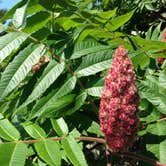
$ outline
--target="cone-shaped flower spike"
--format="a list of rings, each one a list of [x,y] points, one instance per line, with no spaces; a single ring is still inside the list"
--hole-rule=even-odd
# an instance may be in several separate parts
[[[101,129],[105,136],[106,141],[111,151],[116,152],[120,151],[122,152],[127,151],[129,147],[133,144],[139,124],[138,113],[139,96],[137,91],[136,82],[136,78],[133,66],[131,61],[127,55],[127,50],[123,46],[119,46],[116,50],[113,56],[112,65],[108,75],[105,79],[105,83],[100,104],[100,111],[99,116]]]

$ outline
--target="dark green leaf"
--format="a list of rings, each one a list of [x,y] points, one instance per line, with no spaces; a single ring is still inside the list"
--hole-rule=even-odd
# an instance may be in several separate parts
[[[26,105],[37,99],[39,97],[40,97],[43,92],[45,92],[45,91],[58,77],[63,71],[64,69],[64,63],[60,63],[60,64],[54,61],[52,61],[47,67],[41,77],[36,84],[36,85],[32,92],[28,98],[23,105]]]
[[[27,17],[27,22],[26,26],[23,30],[23,32],[30,33],[28,34],[33,33],[44,27],[50,19],[50,14],[47,12],[42,11],[42,12],[37,13],[28,18]]]

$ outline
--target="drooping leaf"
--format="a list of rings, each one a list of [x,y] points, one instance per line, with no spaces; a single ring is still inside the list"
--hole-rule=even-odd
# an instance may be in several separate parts
[[[60,119],[51,119],[51,123],[53,127],[53,128],[56,132],[58,135],[59,136],[63,136],[67,135],[69,131],[68,132],[68,127],[66,123],[63,118],[58,118]]]
[[[94,40],[86,40],[88,41],[79,42],[81,43],[76,43],[72,56],[69,58],[74,59],[79,58],[85,55],[92,53],[98,53],[96,52],[107,50],[115,47],[115,45],[113,44],[108,46],[104,45],[101,44]]]
[[[27,39],[28,35],[23,33],[16,32],[13,32],[9,33],[1,37],[0,38],[0,63],[8,56],[14,51],[17,50],[22,43],[23,42]]]
[[[87,130],[87,132],[95,134],[99,136],[103,136],[104,135],[101,131],[100,126],[97,122],[93,121],[90,126]]]
[[[39,4],[38,0],[29,0],[29,3],[27,8],[27,12],[28,14],[32,14],[38,12],[42,10],[44,10],[44,8]],[[20,6],[24,5],[24,1],[21,1],[19,2],[13,6],[10,10],[8,10],[5,14],[0,20],[2,22],[6,21],[8,19],[12,19],[14,12],[15,14],[16,9],[22,7]]]
[[[76,97],[75,102],[75,103],[74,107],[65,112],[65,115],[71,115],[72,114],[81,108],[81,107],[84,103],[87,97],[87,93],[85,92],[82,93]]]
[[[132,11],[126,14],[116,17],[108,22],[106,25],[106,28],[110,31],[115,31],[116,30],[127,22],[129,21],[133,14],[134,14],[135,10],[132,10]]]
[[[76,77],[74,76],[70,78],[69,78],[67,82],[63,83],[65,84],[63,85],[62,86],[57,92],[56,91],[54,95],[54,93],[45,97],[44,97],[38,101],[32,110],[31,117],[32,119],[36,113],[37,116],[38,112],[40,114],[48,108],[52,105],[53,106],[51,109],[54,107],[52,104],[56,102],[59,98],[64,96],[71,92],[74,88],[76,83]]]
[[[66,155],[74,166],[87,166],[87,162],[86,161],[83,153],[80,147],[75,139],[74,139],[71,135],[66,138],[68,139],[62,140],[62,145],[64,149]]]
[[[0,33],[4,32],[8,27],[7,25],[0,24]]]
[[[28,98],[25,102],[24,106],[25,105],[26,105],[37,99],[39,97],[40,97],[43,92],[54,82],[63,71],[64,69],[64,63],[61,63],[59,64],[54,61],[52,61],[47,67],[41,77],[36,84],[36,85],[32,92]]]
[[[71,103],[72,103],[73,99],[74,99],[75,95],[71,94],[69,95],[68,95],[58,98],[55,97],[55,98],[49,101],[49,104],[47,103],[42,107],[36,111],[35,110],[37,109],[32,110],[31,114],[31,118],[38,117],[36,116],[41,117],[49,117],[54,115],[55,118],[55,115],[53,114],[58,114],[58,111],[65,107]]]
[[[22,3],[22,6],[16,9],[15,13],[14,13],[12,22],[13,24],[16,28],[20,28],[24,26],[25,26],[26,18],[26,11],[29,1],[30,0],[26,0],[26,2],[25,0],[23,5]]]
[[[152,124],[149,125],[146,130],[149,134],[145,136],[146,140],[146,147],[148,151],[149,151],[154,154],[156,158],[157,157],[158,160],[162,163],[166,163],[166,157],[165,159],[166,153],[166,141],[165,137],[166,133],[166,123],[165,121],[162,121]]]
[[[26,158],[27,149],[27,145],[21,142],[17,143],[8,143],[0,144],[0,165],[3,166],[24,166]]]
[[[39,156],[40,157],[49,165],[52,166],[60,166],[61,164],[61,158],[60,147],[56,141],[50,140],[45,140],[35,143],[35,148],[37,152],[37,153]]]
[[[162,87],[166,89],[166,71],[162,70],[164,71],[160,71],[159,76],[159,83]]]
[[[41,138],[45,138],[46,136],[46,134],[44,130],[38,125],[34,123],[30,122],[25,122],[27,123],[23,123],[22,125],[27,133],[33,138],[37,139]]]
[[[82,61],[80,65],[75,72],[78,77],[88,76],[91,75],[96,74],[96,73],[104,70],[110,68],[112,60],[111,58],[113,53],[113,51],[111,50],[105,50],[107,51],[103,51],[96,53],[90,54],[84,57],[83,57]]]
[[[48,12],[42,11],[40,12],[39,12],[35,14],[28,18],[27,17],[27,22],[26,26],[23,30],[23,32],[29,33],[30,34],[35,32],[44,27],[50,19],[50,14]]]
[[[11,124],[9,120],[4,118],[2,114],[0,114],[0,137],[4,139],[5,140],[9,141],[18,140],[20,138],[20,134],[18,130]]]
[[[38,62],[40,58],[43,54],[45,52],[44,45],[38,45],[30,44],[30,45],[19,53],[15,58],[7,67],[5,71],[3,72],[0,83],[0,89],[1,99],[2,99],[8,95],[15,87],[19,85],[19,84],[26,76],[34,65]]]
[[[101,97],[102,91],[103,91],[103,87],[94,87],[86,89],[86,91],[88,94],[88,95],[97,97]]]
[[[161,32],[160,27],[161,29],[161,23],[159,24],[158,25],[154,30],[151,37],[151,40],[158,40]]]
[[[115,15],[117,10],[117,8],[114,8],[116,9],[105,11],[100,12],[96,15],[102,18],[103,19],[109,19]]]
[[[146,81],[143,81],[140,85],[139,83],[140,87],[139,85],[140,95],[143,97],[141,98],[145,98],[155,106],[156,106],[156,107],[161,113],[166,114],[166,103],[165,96],[166,98],[165,92],[164,94],[162,90],[161,92],[161,87],[159,86],[159,82],[154,78],[150,76],[148,77],[147,77]]]

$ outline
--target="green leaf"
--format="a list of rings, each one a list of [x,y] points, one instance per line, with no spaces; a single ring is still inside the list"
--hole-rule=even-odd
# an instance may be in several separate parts
[[[4,32],[8,27],[7,25],[0,24],[0,33]]]
[[[21,142],[17,143],[8,143],[0,144],[0,165],[3,166],[24,166],[26,158],[27,149],[27,145]]]
[[[41,159],[43,159],[48,165],[55,166],[60,166],[61,164],[61,157],[60,148],[57,142],[56,142],[52,140],[45,140],[35,143],[35,148],[37,152],[37,153]]]
[[[55,115],[53,114],[58,114],[58,111],[65,107],[71,103],[72,103],[73,99],[74,99],[75,95],[71,94],[69,95],[68,95],[61,97],[57,99],[57,97],[56,97],[49,101],[49,103],[47,103],[42,107],[36,110],[36,108],[32,110],[31,114],[31,118],[38,117],[49,117],[54,115],[55,118]]]
[[[16,10],[14,14],[12,22],[13,24],[16,28],[20,28],[24,26],[25,26],[26,16],[26,12],[27,6],[29,2],[29,0],[27,0],[23,2],[25,3],[23,5],[16,9]]]
[[[86,89],[86,91],[88,94],[88,95],[97,97],[101,97],[102,91],[103,91],[103,87],[94,87]]]
[[[0,137],[8,141],[12,141],[17,140],[20,138],[20,134],[18,130],[11,124],[9,120],[4,118],[0,112]]]
[[[94,40],[86,40],[88,41],[79,42],[81,43],[76,43],[74,49],[72,56],[69,58],[74,59],[79,58],[85,55],[92,53],[96,53],[100,51],[109,50],[110,50],[110,49],[115,47],[115,44],[107,46],[105,45],[103,45],[99,43]]]
[[[53,127],[53,128],[56,132],[58,135],[59,136],[63,136],[67,135],[69,131],[68,132],[68,127],[66,123],[63,118],[58,118],[60,119],[51,119],[51,123]]]
[[[87,129],[87,132],[95,134],[99,136],[104,136],[102,132],[101,133],[100,125],[94,121],[90,124],[92,125]]]
[[[74,88],[76,84],[76,77],[74,76],[70,78],[69,78],[67,82],[66,81],[64,85],[62,85],[62,86],[56,93],[55,91],[55,95],[53,92],[53,96],[51,93],[52,96],[48,95],[49,96],[44,97],[38,101],[32,110],[31,117],[32,118],[33,118],[35,114],[40,114],[52,105],[54,108],[53,103],[55,103],[56,102],[58,98],[62,97],[71,92]]]
[[[150,55],[152,58],[153,54],[152,55],[153,51],[159,50],[161,51],[166,49],[166,42],[159,41],[149,40],[144,39],[138,36],[134,37],[131,37],[131,39],[135,40],[137,42],[137,46],[138,44],[140,48],[141,47],[142,50],[146,50],[147,54],[149,52]]]
[[[39,12],[35,14],[28,18],[27,17],[27,22],[26,26],[23,30],[23,32],[29,33],[30,34],[35,32],[44,27],[50,19],[50,14],[48,12],[42,11],[40,12]]]
[[[0,89],[1,99],[2,99],[8,95],[15,87],[19,85],[19,84],[27,75],[33,66],[34,65],[38,62],[40,58],[44,53],[45,52],[44,45],[38,45],[30,44],[28,47],[21,51],[7,67],[5,71],[3,72],[0,83]]]
[[[38,112],[40,113],[36,116],[47,117],[54,116],[54,117],[59,115],[57,114],[61,114],[61,112],[58,113],[58,111],[64,108],[73,102],[75,95],[73,94],[69,94],[71,95],[67,95],[59,98],[53,103],[49,103],[51,104],[45,108],[47,109],[42,111],[43,112]]]
[[[162,70],[164,71],[160,71],[159,76],[159,85],[166,89],[166,71]]]
[[[134,14],[135,10],[132,10],[132,11],[124,15],[123,15],[116,17],[108,22],[106,25],[106,28],[110,31],[114,31],[121,27],[123,25],[127,22],[129,21],[133,14]]]
[[[163,92],[161,88],[159,85],[158,81],[154,78],[150,76],[148,77],[147,77],[146,81],[142,81],[142,82],[139,86],[140,96],[141,94],[142,98],[145,98],[155,106],[156,106],[156,107],[161,113],[166,114],[166,99],[165,101],[166,96],[164,92],[163,94],[164,90]]]
[[[37,139],[41,138],[45,138],[46,136],[46,134],[44,130],[38,125],[31,122],[25,122],[27,123],[23,123],[22,125],[27,133],[33,138]]]
[[[161,27],[161,24],[163,23],[160,23],[154,30],[151,37],[151,40],[158,40],[159,36],[160,36],[161,30],[160,31]]]
[[[137,55],[136,53],[136,55],[132,57],[132,62],[134,66],[136,69],[140,66],[142,70],[143,69],[149,65],[150,61],[150,58],[147,56],[148,55],[140,51],[140,52],[139,54],[139,50]],[[129,55],[132,56],[132,54]],[[134,54],[137,52],[133,53]]]
[[[166,132],[166,123],[165,121],[161,121],[153,124],[148,125],[147,129],[146,129],[149,134],[150,132],[150,134],[146,136],[146,146],[147,150],[154,154],[154,156],[158,158],[158,160],[162,163],[166,163],[166,157],[165,159],[166,153],[166,142],[165,138]]]
[[[81,108],[81,107],[84,103],[87,97],[87,93],[85,92],[82,93],[76,97],[75,102],[75,103],[74,107],[70,109],[66,112],[65,111],[65,115],[71,115],[72,114]]]
[[[12,32],[10,33],[9,33],[1,37],[0,38],[0,63],[8,56],[14,51],[18,49],[21,44],[27,39],[28,35],[23,33],[17,32]]]
[[[72,136],[68,136],[67,139],[63,140],[62,141],[62,145],[67,156],[71,162],[74,166],[87,166],[87,162],[86,161],[83,153],[80,147],[77,142]]]
[[[73,76],[67,80],[57,92],[55,95],[57,98],[61,97],[67,94],[72,91],[75,87],[77,79],[75,76]]]
[[[117,8],[115,8],[115,9],[102,12],[99,12],[97,15],[103,19],[107,19],[106,20],[111,18],[112,17],[116,14]]]
[[[49,89],[49,87],[59,76],[63,71],[64,69],[64,63],[60,63],[60,64],[54,61],[52,61],[47,67],[41,77],[36,84],[35,87],[30,95],[23,105],[26,105],[30,103],[35,100],[43,94],[48,87]]]
[[[41,10],[45,10],[44,9],[39,3],[38,0],[28,0],[30,1],[27,8],[27,13],[30,14],[41,11]],[[5,13],[5,14],[0,20],[2,22],[7,21],[5,20],[10,19],[12,18],[14,13],[15,13],[16,9],[20,7],[24,4],[24,1],[21,1],[19,2],[15,5],[9,10]]]
[[[144,39],[150,40],[152,35],[153,26],[151,26],[146,33],[146,38]]]
[[[109,50],[105,50],[107,51],[103,51],[96,53],[87,55],[85,58],[84,56],[80,65],[75,72],[75,74],[79,77],[87,76],[95,74],[98,72],[102,71],[106,69],[110,68],[112,60],[111,59],[113,53],[112,49],[111,51]]]

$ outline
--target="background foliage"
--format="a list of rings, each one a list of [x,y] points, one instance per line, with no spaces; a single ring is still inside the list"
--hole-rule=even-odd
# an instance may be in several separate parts
[[[166,18],[164,14],[165,4],[165,0],[157,1],[104,0],[102,1],[80,0],[46,0],[23,0],[18,3],[1,18],[0,35],[0,122],[0,165],[5,166],[21,166],[26,165],[43,166],[47,165],[58,166],[62,165],[87,166],[97,166],[106,165],[105,146],[100,143],[85,141],[80,141],[84,136],[91,137],[104,137],[100,130],[98,115],[100,98],[104,81],[104,77],[107,73],[111,65],[111,61],[115,48],[122,43],[129,51],[129,55],[134,65],[137,76],[137,81],[140,97],[141,95],[140,110],[140,128],[135,145],[131,148],[131,152],[142,155],[166,164],[166,124],[165,120],[166,110],[166,72],[165,61],[162,65],[157,63],[156,58],[161,57],[166,58],[166,43],[160,41],[165,24]],[[122,165],[126,162],[131,165],[152,165],[144,162],[127,157],[122,158],[115,155],[112,161],[114,165]]]

